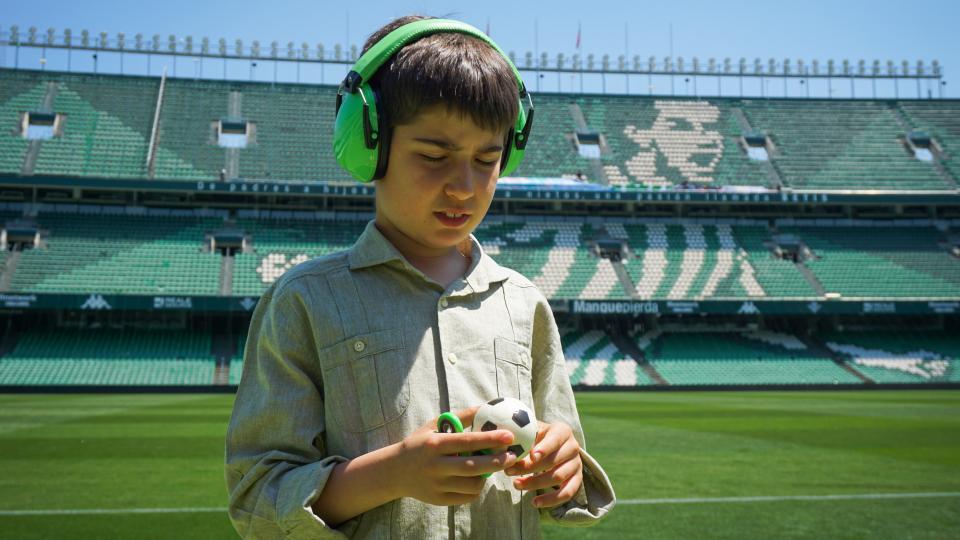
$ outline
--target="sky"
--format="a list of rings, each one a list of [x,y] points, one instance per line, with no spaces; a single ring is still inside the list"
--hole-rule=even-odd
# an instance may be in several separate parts
[[[238,38],[247,44],[257,39],[265,51],[275,39],[284,51],[287,42],[321,44],[331,52],[335,43],[361,45],[370,33],[396,16],[417,13],[461,19],[485,31],[506,51],[515,51],[520,63],[526,51],[547,52],[552,59],[561,51],[568,59],[575,53],[579,26],[582,56],[610,54],[612,65],[621,54],[642,56],[644,66],[652,54],[660,64],[665,56],[684,57],[687,67],[696,56],[704,67],[708,58],[731,58],[734,65],[744,56],[751,70],[756,57],[766,66],[770,58],[819,62],[823,71],[828,60],[866,60],[868,70],[874,59],[895,64],[939,61],[946,85],[923,81],[920,96],[960,98],[960,80],[951,77],[960,67],[960,49],[956,36],[960,12],[960,3],[938,0],[913,5],[892,0],[775,2],[725,1],[616,2],[607,0],[534,2],[492,0],[464,2],[366,0],[362,3],[276,0],[272,2],[171,0],[149,2],[105,0],[9,0],[0,15],[0,32],[18,24],[23,35],[33,25],[42,37],[50,26],[59,34],[69,27],[77,37],[84,28],[93,35],[125,33],[129,42],[136,33],[160,34],[165,47],[168,35],[192,36],[197,47],[205,35],[215,44],[221,36],[231,45]],[[740,95],[738,78],[698,77],[696,81],[665,77],[609,75],[603,77],[586,75],[581,88],[587,92],[699,95]],[[872,81],[838,81],[814,80],[801,87],[799,80],[767,79],[761,89],[760,79],[746,77],[743,95],[835,97],[873,97]],[[253,70],[247,61],[227,62],[227,78],[283,81],[338,83],[348,66],[295,65],[260,61]],[[9,47],[1,47],[0,66],[40,69],[43,56],[46,69],[66,70],[66,52],[21,49],[18,55]],[[529,88],[544,92],[581,90],[579,75],[523,73]],[[221,78],[225,67],[219,61],[178,59],[177,76]],[[916,81],[876,81],[876,96],[918,97]],[[123,72],[147,74],[147,57],[126,54]],[[93,71],[92,54],[73,52],[69,64],[73,71]],[[120,72],[119,55],[103,55],[98,60],[98,72]],[[158,75],[165,64],[172,75],[172,59],[152,57],[149,68],[152,75]]]

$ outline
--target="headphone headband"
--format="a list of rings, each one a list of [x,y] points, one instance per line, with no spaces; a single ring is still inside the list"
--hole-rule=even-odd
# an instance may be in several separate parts
[[[483,32],[469,24],[459,21],[448,19],[426,19],[404,25],[392,31],[377,42],[356,61],[350,73],[356,73],[355,80],[350,80],[351,91],[364,82],[368,82],[378,69],[403,47],[411,42],[428,35],[438,33],[462,33],[478,38],[493,47],[506,61],[514,75],[517,82],[521,98],[526,97],[526,89],[519,72],[507,54]],[[348,76],[344,83],[352,77]]]
[[[531,129],[534,110],[532,100],[515,65],[499,46],[481,31],[466,23],[448,19],[425,19],[406,24],[390,32],[367,50],[355,63],[337,90],[334,135],[334,153],[337,160],[353,177],[365,183],[385,176],[389,156],[390,134],[390,123],[377,89],[369,81],[384,64],[406,45],[424,36],[437,33],[461,33],[477,38],[495,49],[506,62],[515,77],[519,92],[518,115],[506,136],[500,169],[501,176],[511,173],[521,162]],[[524,109],[523,98],[529,102],[529,110]]]

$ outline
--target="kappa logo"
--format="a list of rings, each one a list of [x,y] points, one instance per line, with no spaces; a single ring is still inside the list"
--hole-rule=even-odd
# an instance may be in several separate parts
[[[111,305],[106,301],[102,295],[98,294],[91,294],[81,306],[81,309],[100,310],[105,309],[109,310],[112,309]]]
[[[738,311],[739,314],[754,314],[759,313],[758,309],[752,301],[743,302]]]

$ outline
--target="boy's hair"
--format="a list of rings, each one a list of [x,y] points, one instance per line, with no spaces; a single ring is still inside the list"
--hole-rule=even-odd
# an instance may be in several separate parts
[[[444,102],[449,110],[469,115],[476,125],[487,131],[505,132],[514,126],[519,112],[519,91],[515,75],[504,57],[490,45],[474,37],[459,33],[438,33],[425,36],[405,46],[383,65],[371,79],[371,85],[378,89],[388,124],[394,126],[409,123],[425,108]],[[395,19],[371,34],[364,44],[363,53],[392,31],[406,24],[435,17],[411,15]]]

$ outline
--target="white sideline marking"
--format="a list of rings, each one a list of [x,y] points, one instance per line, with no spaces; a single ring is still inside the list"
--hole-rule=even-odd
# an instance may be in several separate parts
[[[926,493],[890,493],[823,495],[771,496],[756,496],[709,498],[674,498],[652,499],[620,499],[617,504],[634,505],[684,504],[699,503],[717,503],[762,502],[800,500],[815,500],[895,499],[904,498],[931,498],[960,497],[960,492],[928,492]],[[68,515],[123,514],[184,513],[226,513],[228,508],[203,507],[199,508],[127,508],[105,509],[50,509],[28,510],[0,510],[0,516]]]
[[[617,504],[636,505],[682,504],[703,503],[727,503],[788,501],[797,500],[811,500],[815,501],[826,500],[884,499],[915,498],[960,497],[960,492],[929,492],[927,493],[878,493],[856,494],[821,495],[771,496],[752,496],[708,498],[674,498],[652,499],[630,499],[618,500]]]

